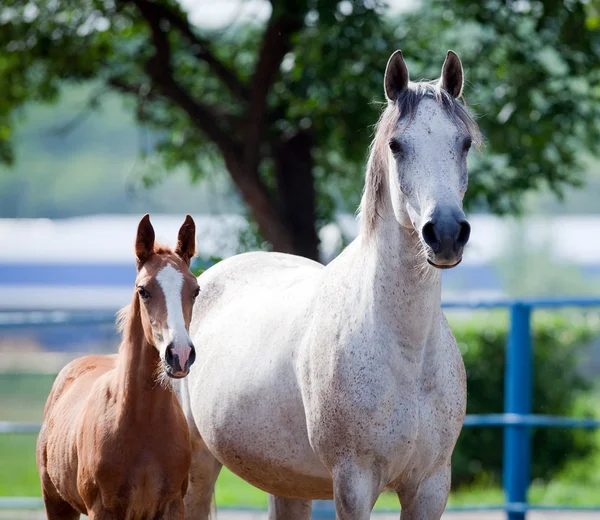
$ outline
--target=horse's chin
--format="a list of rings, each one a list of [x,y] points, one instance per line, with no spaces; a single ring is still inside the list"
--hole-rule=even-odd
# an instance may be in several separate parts
[[[173,379],[182,379],[188,375],[190,371],[186,372],[177,372],[175,373],[169,370],[165,370],[166,375],[170,378]]]
[[[449,269],[453,268],[457,266],[461,263],[462,259],[462,257],[460,257],[457,262],[456,262],[452,264],[437,264],[433,262],[430,258],[427,258],[427,260],[428,264],[438,269],[444,270],[445,269]]]

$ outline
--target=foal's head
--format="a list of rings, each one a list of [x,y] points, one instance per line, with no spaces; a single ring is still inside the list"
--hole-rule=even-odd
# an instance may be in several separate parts
[[[385,73],[384,88],[388,104],[379,122],[373,144],[362,210],[368,228],[374,228],[382,205],[391,206],[393,217],[400,225],[417,231],[428,263],[436,268],[450,268],[461,262],[464,247],[469,239],[470,228],[462,209],[462,202],[467,186],[467,157],[471,144],[479,144],[480,136],[477,126],[466,109],[457,99],[461,96],[463,87],[463,70],[459,57],[453,52],[448,50],[439,81],[411,83],[407,67],[401,52],[397,50],[389,59]]]
[[[137,266],[136,291],[139,299],[142,324],[146,340],[157,349],[167,375],[174,378],[186,377],[195,358],[195,350],[188,332],[194,302],[199,293],[199,288],[196,278],[189,269],[190,261],[195,253],[195,223],[189,214],[179,231],[177,245],[175,251],[155,246],[155,234],[148,215],[145,215],[139,223],[135,247]]]

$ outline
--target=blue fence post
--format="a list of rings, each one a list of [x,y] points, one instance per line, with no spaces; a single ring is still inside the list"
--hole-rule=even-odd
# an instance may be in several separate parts
[[[531,413],[532,399],[532,373],[533,367],[531,337],[531,306],[523,303],[517,302],[510,307],[510,327],[507,345],[505,376],[505,413],[509,414],[526,415]],[[506,499],[509,505],[507,520],[525,520],[526,516],[527,491],[530,483],[530,461],[531,457],[530,430],[524,423],[504,425],[503,473],[503,485]]]

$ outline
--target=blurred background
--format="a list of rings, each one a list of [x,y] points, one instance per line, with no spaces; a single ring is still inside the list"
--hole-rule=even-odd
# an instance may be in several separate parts
[[[461,267],[444,273],[444,301],[600,296],[600,1],[581,0],[293,0],[3,0],[0,6],[0,421],[41,421],[45,400],[57,371],[72,358],[90,352],[114,352],[120,343],[111,321],[116,310],[129,302],[134,279],[133,242],[139,217],[150,212],[159,240],[172,245],[186,212],[194,216],[198,229],[198,254],[193,267],[200,270],[225,257],[255,248],[291,252],[327,263],[357,235],[355,213],[361,194],[367,150],[383,101],[383,74],[389,54],[401,47],[413,80],[437,78],[448,48],[458,52],[466,73],[464,96],[484,132],[485,146],[471,154],[467,207],[473,235]],[[597,311],[535,312],[533,329],[535,353],[534,412],[559,415],[600,417],[600,318]],[[600,435],[589,430],[534,430],[532,502],[600,506]],[[469,413],[500,413],[503,409],[504,349],[508,324],[506,311],[448,312],[466,362],[469,380]],[[452,504],[501,503],[502,433],[497,429],[464,430],[455,453]],[[33,435],[0,434],[0,496],[39,496]],[[265,506],[267,496],[224,472],[217,485],[218,505]],[[378,506],[397,507],[397,498],[384,496]],[[76,317],[81,324],[50,324]],[[21,326],[32,319],[45,325]]]

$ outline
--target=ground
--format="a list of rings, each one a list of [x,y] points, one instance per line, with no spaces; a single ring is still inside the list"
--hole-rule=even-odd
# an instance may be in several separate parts
[[[540,511],[535,511],[528,514],[528,520],[596,520],[600,519],[600,513],[576,513],[570,512],[564,513]],[[506,515],[501,512],[471,512],[467,513],[446,513],[441,520],[506,520]],[[218,511],[216,520],[267,520],[267,516],[266,512],[250,512]],[[10,511],[0,511],[0,520],[44,520],[45,516],[43,512],[39,511],[22,511],[18,512]],[[377,513],[372,515],[372,520],[398,520],[398,514]],[[329,518],[324,516],[319,518],[325,520],[329,520]]]

